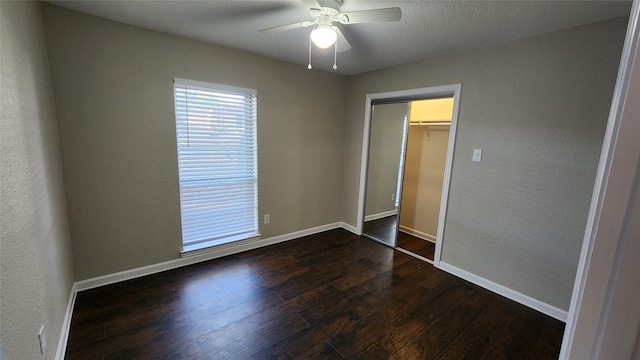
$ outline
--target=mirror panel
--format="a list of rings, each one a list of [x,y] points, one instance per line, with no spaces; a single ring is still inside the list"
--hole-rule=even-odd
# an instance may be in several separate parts
[[[406,140],[407,116],[408,102],[373,105],[372,110],[370,129],[370,137],[365,204],[363,235],[393,247],[396,245],[398,230],[399,194],[401,193],[402,175],[402,168],[404,161],[404,144]]]

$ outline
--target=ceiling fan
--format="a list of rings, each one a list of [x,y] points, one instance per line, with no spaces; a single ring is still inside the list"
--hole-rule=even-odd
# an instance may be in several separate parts
[[[346,25],[364,23],[399,21],[402,17],[401,9],[397,7],[357,11],[345,13],[341,13],[342,0],[303,0],[301,1],[310,7],[309,15],[312,19],[305,21],[299,22],[263,29],[259,31],[262,33],[277,32],[309,27],[314,27],[310,34],[309,53],[309,63],[308,68],[311,69],[311,51],[312,43],[322,49],[327,48],[335,44],[334,51],[334,62],[333,69],[337,69],[336,58],[337,60],[337,52],[342,52],[350,50],[351,46],[340,29],[334,23]]]

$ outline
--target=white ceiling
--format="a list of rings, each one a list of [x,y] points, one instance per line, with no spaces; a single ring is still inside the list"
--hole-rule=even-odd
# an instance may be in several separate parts
[[[345,0],[340,11],[347,12],[388,7],[401,7],[403,15],[401,22],[341,25],[341,29],[353,47],[350,51],[338,54],[338,74],[355,74],[432,57],[490,45],[515,39],[621,16],[628,16],[632,1],[396,1],[379,1]],[[309,8],[298,0],[212,0],[208,1],[48,1],[63,7],[121,22],[241,50],[307,66],[310,27],[274,33],[258,33],[260,29],[296,22],[309,20]],[[333,63],[333,48],[322,50],[314,48],[313,67],[330,71]]]

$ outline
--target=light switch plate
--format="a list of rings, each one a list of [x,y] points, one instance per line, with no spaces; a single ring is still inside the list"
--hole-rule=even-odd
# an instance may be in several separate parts
[[[474,148],[473,153],[472,161],[476,162],[480,162],[482,158],[482,149],[475,149]]]

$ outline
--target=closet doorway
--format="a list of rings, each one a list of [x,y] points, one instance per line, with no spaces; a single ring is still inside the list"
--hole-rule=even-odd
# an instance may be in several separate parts
[[[358,215],[358,231],[362,235],[431,263],[439,263],[443,235],[457,119],[460,84],[367,95],[367,107],[365,111],[365,121]]]
[[[433,262],[435,251],[436,238],[444,177],[447,152],[454,101],[453,97],[446,97],[408,102],[409,124],[407,134],[403,180],[402,185],[401,202],[397,248],[423,260]]]

